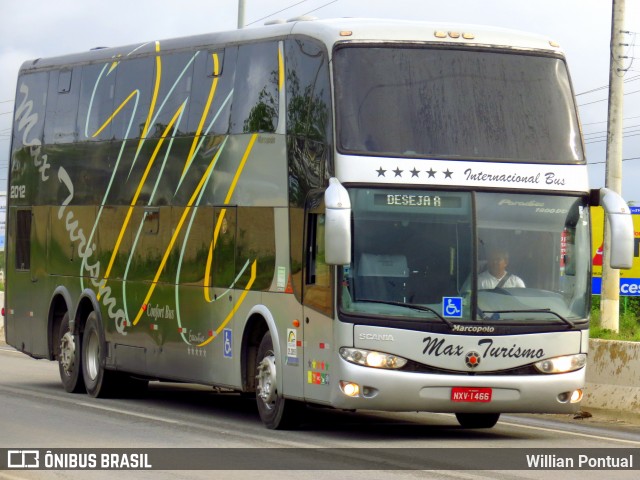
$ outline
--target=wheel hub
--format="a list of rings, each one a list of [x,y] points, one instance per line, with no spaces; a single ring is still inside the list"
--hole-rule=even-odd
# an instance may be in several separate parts
[[[270,405],[275,402],[277,396],[276,385],[276,373],[275,358],[272,356],[267,356],[258,364],[258,372],[256,377],[257,381],[257,392],[258,396],[266,405]]]
[[[60,363],[67,374],[73,371],[75,365],[76,351],[76,347],[74,338],[71,332],[67,331],[61,338],[60,349]]]

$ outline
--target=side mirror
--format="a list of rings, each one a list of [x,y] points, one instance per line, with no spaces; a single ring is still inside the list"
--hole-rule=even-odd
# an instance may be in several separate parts
[[[610,254],[609,263],[611,268],[618,269],[627,269],[632,268],[634,243],[634,228],[630,210],[622,197],[615,192],[606,188],[599,189],[599,204],[603,206],[610,229]]]
[[[351,205],[349,196],[347,191],[341,184],[337,178],[330,178],[329,185],[325,192],[325,205],[326,209],[325,224],[325,260],[328,265],[347,265],[351,263]]]

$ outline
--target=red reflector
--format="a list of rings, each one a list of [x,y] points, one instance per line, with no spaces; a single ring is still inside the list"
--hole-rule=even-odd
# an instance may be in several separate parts
[[[3,307],[1,310],[1,314],[4,318],[5,314],[5,310]]]

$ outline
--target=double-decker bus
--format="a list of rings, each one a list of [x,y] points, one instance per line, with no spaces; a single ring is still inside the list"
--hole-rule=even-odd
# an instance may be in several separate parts
[[[590,304],[590,205],[605,205],[613,244],[612,267],[630,267],[633,233],[628,207],[615,192],[589,190],[582,136],[565,59],[554,41],[504,30],[381,20],[346,19],[299,21],[30,61],[21,66],[17,85],[8,188],[6,319],[6,342],[29,356],[57,361],[64,389],[100,397],[145,387],[151,379],[197,383],[255,395],[261,420],[271,429],[292,426],[311,405],[360,410],[451,412],[464,427],[491,428],[503,412],[571,412],[578,408],[584,386]]]

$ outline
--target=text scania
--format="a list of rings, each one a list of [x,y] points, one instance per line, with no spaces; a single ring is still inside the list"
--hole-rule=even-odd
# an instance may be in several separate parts
[[[527,359],[540,359],[545,356],[543,348],[524,348],[515,344],[510,347],[494,347],[494,341],[491,339],[479,339],[477,344],[482,353],[482,358],[504,358]],[[463,345],[447,342],[445,338],[430,337],[426,337],[422,339],[425,345],[423,350],[423,354],[437,357],[442,356],[454,356],[459,357],[464,355],[467,349]]]

